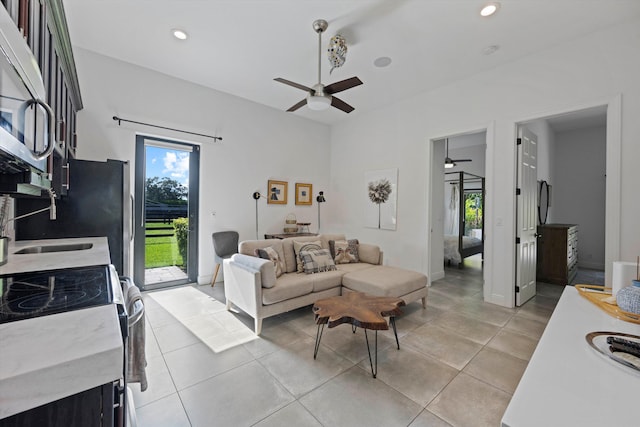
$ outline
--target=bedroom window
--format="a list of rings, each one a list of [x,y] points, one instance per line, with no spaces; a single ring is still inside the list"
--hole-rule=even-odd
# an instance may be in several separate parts
[[[482,236],[483,212],[482,208],[483,204],[482,196],[482,192],[478,191],[465,191],[465,226],[464,235],[479,238],[479,240]]]

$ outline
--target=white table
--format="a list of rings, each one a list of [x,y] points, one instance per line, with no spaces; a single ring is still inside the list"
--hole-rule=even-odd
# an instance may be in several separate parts
[[[638,406],[640,402],[640,372],[615,363],[591,348],[584,338],[588,332],[603,331],[619,332],[640,335],[640,325],[619,320],[609,315],[580,295],[575,288],[567,285],[502,419],[502,427],[574,426],[614,426],[627,427],[640,425]]]

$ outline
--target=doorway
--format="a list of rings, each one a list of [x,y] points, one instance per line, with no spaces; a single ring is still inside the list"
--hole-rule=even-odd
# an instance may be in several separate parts
[[[614,174],[607,174],[609,159],[608,141],[607,106],[603,105],[565,113],[549,116],[523,123],[541,136],[537,178],[539,183],[544,182],[545,188],[549,188],[548,209],[539,223],[554,224],[577,224],[577,232],[577,251],[577,275],[574,267],[570,269],[568,284],[583,283],[605,285],[605,274],[606,210],[612,206],[607,205],[609,177]],[[538,259],[538,271],[541,266]]]
[[[479,286],[479,290],[483,289],[484,231],[484,215],[485,189],[484,181],[487,131],[483,129],[431,140],[432,150],[430,212],[430,225],[431,235],[430,244],[429,275],[432,281],[449,277],[454,278],[460,276],[460,269],[475,270],[476,280],[473,286]]]
[[[197,281],[197,252],[199,184],[199,146],[192,144],[167,140],[148,136],[138,135],[136,139],[136,156],[135,189],[137,203],[135,207],[134,268],[134,281],[144,290],[185,284]]]

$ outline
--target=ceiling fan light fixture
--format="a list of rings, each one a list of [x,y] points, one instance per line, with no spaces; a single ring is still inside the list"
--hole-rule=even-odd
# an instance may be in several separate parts
[[[489,3],[482,8],[479,14],[483,17],[488,17],[496,13],[500,7],[500,3],[496,2],[491,2],[493,3]]]
[[[455,163],[451,162],[450,160],[446,160],[444,165],[445,169],[449,169],[454,167],[455,165],[456,167]]]
[[[331,105],[331,97],[325,95],[321,96],[308,94],[307,99],[307,104],[310,110],[319,111],[327,110]]]

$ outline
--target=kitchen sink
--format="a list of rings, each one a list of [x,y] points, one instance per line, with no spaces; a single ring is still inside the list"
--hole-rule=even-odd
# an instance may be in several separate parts
[[[91,243],[79,243],[75,244],[64,244],[56,245],[34,246],[27,247],[15,252],[15,254],[27,254],[48,253],[57,252],[74,251],[91,249],[94,245]]]

